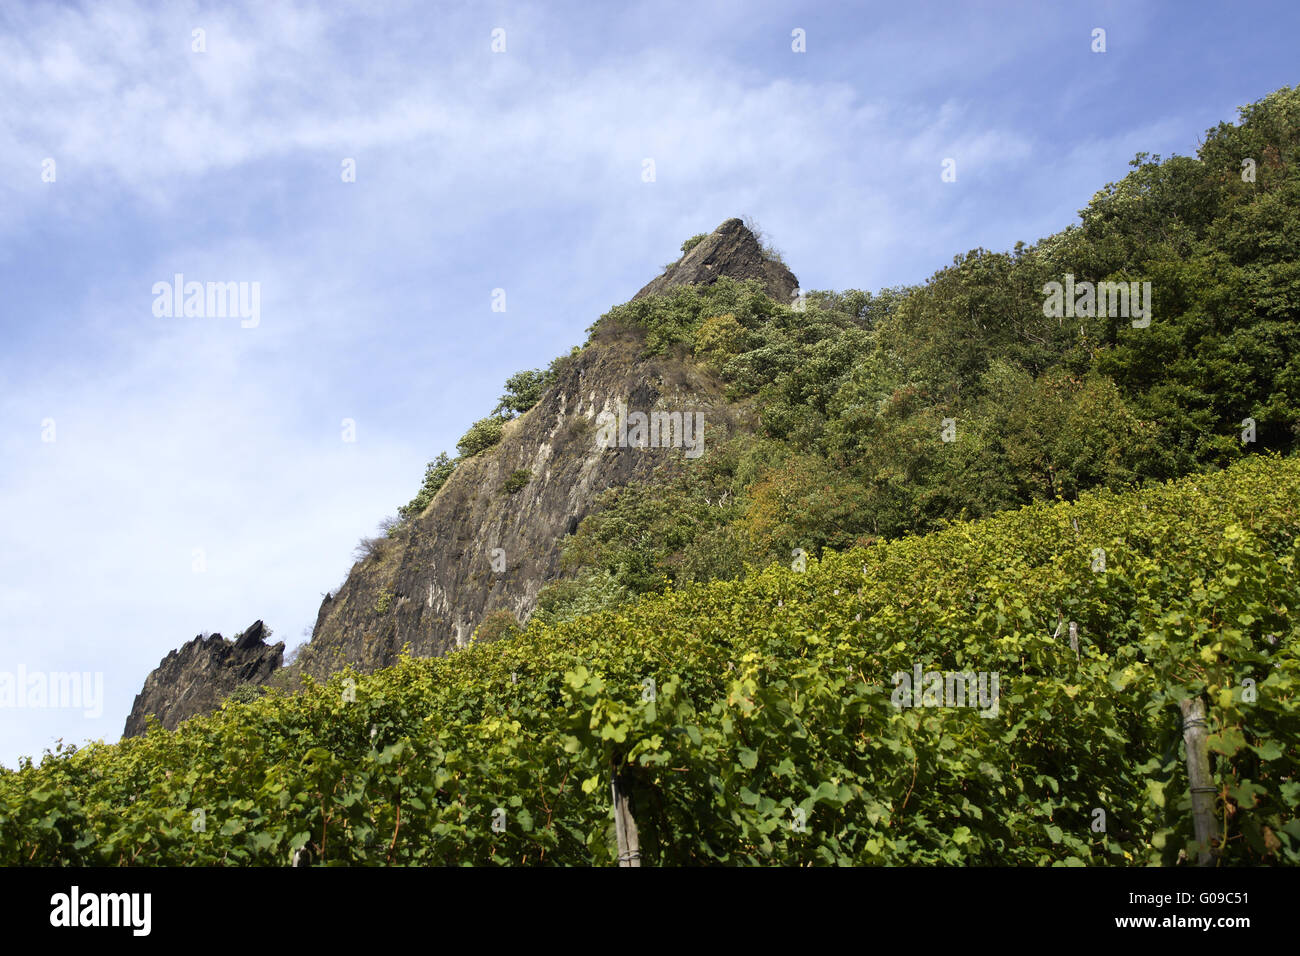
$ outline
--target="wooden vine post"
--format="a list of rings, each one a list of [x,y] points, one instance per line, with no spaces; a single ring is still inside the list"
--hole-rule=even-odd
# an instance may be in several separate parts
[[[1200,695],[1194,698],[1182,700],[1180,704],[1195,836],[1199,845],[1197,866],[1210,866],[1214,864],[1215,851],[1216,821],[1214,808],[1216,789],[1212,784],[1209,766],[1205,704]]]
[[[612,775],[611,784],[618,850],[618,866],[623,867],[637,867],[641,866],[638,829],[631,809],[628,779],[616,769]]]

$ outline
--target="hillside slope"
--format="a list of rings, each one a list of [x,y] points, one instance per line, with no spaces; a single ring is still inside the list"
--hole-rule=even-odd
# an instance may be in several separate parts
[[[1300,459],[1259,455],[1220,472],[1123,493],[1093,492],[1072,503],[1044,504],[787,568],[774,565],[741,581],[698,585],[436,659],[409,659],[369,677],[343,673],[294,695],[278,693],[118,744],[59,751],[38,766],[0,774],[0,863],[284,864],[300,849],[318,863],[585,864],[612,862],[610,783],[616,773],[630,794],[646,864],[1176,864],[1195,855],[1179,712],[1186,698],[1206,701],[1216,851],[1224,864],[1300,863],[1300,576]],[[971,674],[972,698],[957,700],[943,674]],[[924,692],[912,699],[899,691],[917,670],[926,675]]]

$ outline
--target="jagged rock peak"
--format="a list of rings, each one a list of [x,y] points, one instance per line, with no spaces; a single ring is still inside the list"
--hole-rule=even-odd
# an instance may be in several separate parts
[[[228,695],[243,684],[260,685],[279,669],[283,661],[284,643],[265,644],[266,629],[259,619],[232,642],[215,633],[207,637],[197,636],[177,650],[172,650],[147,677],[142,690],[137,696],[123,732],[124,738],[144,734],[148,714],[155,714],[166,729],[174,729],[187,718],[216,710]]]
[[[712,233],[699,242],[663,273],[640,290],[633,299],[662,293],[673,287],[693,284],[706,285],[714,283],[721,275],[736,279],[756,279],[763,282],[768,294],[779,303],[790,304],[799,281],[784,264],[765,255],[758,239],[737,217],[725,221]]]

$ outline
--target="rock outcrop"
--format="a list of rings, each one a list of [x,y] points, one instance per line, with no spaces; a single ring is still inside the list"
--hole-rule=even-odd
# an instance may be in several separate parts
[[[365,672],[395,663],[404,645],[416,656],[439,656],[466,644],[486,614],[505,609],[522,622],[534,609],[540,588],[561,576],[560,558],[564,540],[595,507],[595,498],[608,489],[648,479],[657,465],[684,452],[676,448],[600,448],[596,440],[598,415],[625,407],[628,411],[699,413],[703,416],[705,449],[716,447],[730,430],[755,428],[745,409],[726,402],[720,381],[691,362],[645,355],[644,340],[635,330],[599,331],[581,352],[560,362],[557,377],[536,406],[507,424],[499,444],[460,463],[424,512],[395,536],[381,539],[376,552],[357,564],[340,590],[323,601],[312,637],[293,669],[321,678],[351,663]],[[787,304],[799,283],[789,269],[764,257],[756,236],[738,219],[729,219],[636,296],[653,295],[683,284],[711,284],[722,276],[763,281],[769,295]],[[526,473],[528,481],[512,492],[507,480]]]
[[[641,329],[600,326],[584,349],[556,363],[554,379],[536,406],[506,424],[499,443],[459,463],[424,511],[372,546],[370,555],[355,564],[342,588],[323,600],[310,642],[274,682],[289,685],[302,674],[323,678],[351,664],[365,673],[395,663],[404,647],[417,656],[438,656],[465,645],[486,615],[505,609],[522,622],[535,608],[540,588],[561,576],[562,547],[605,490],[650,478],[657,467],[687,453],[680,447],[606,447],[597,439],[601,414],[699,414],[705,454],[733,431],[757,428],[748,406],[728,403],[719,379],[690,360],[647,355]],[[237,642],[197,638],[172,654],[150,675],[126,725],[125,735],[142,734],[146,714],[153,713],[170,729],[188,716],[212,710],[239,685],[264,683],[280,666],[284,646],[265,647],[260,621]],[[789,304],[799,282],[785,266],[765,256],[757,237],[738,219],[728,219],[635,296],[640,298],[688,284],[710,284],[722,277],[759,280],[773,299]]]
[[[197,636],[179,649],[171,651],[149,675],[136,699],[123,731],[125,737],[142,735],[146,728],[146,719],[149,714],[156,715],[163,726],[171,730],[187,718],[215,710],[225,698],[242,685],[261,685],[282,666],[284,643],[266,645],[264,623],[258,620],[234,641],[226,640],[219,633],[207,637]]]
[[[645,356],[643,341],[624,330],[597,338],[580,353],[561,363],[557,378],[537,406],[507,424],[499,444],[460,463],[426,509],[397,535],[379,540],[376,553],[356,564],[341,589],[323,601],[311,641],[296,664],[301,671],[321,678],[351,663],[365,672],[395,663],[404,644],[417,656],[437,656],[465,645],[485,615],[504,608],[522,622],[533,610],[541,587],[559,577],[563,541],[594,508],[594,499],[606,489],[649,478],[657,465],[686,455],[682,448],[599,447],[597,417],[601,413],[670,411],[702,414],[704,453],[738,424],[739,411],[726,402],[719,383],[698,369],[670,359]],[[520,489],[511,491],[507,480],[522,472],[529,477]]]
[[[723,275],[737,279],[756,279],[763,283],[768,295],[779,303],[790,305],[799,281],[785,265],[765,255],[757,238],[737,217],[724,221],[713,233],[700,241],[662,274],[640,290],[634,298],[660,294],[675,286],[688,285],[710,285]]]

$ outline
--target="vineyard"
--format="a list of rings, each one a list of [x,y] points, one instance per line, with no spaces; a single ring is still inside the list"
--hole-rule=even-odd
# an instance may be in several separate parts
[[[1075,503],[1043,503],[913,537],[752,571],[739,581],[699,584],[433,659],[410,659],[370,677],[344,672],[294,695],[279,692],[119,744],[66,747],[0,777],[0,864],[185,865],[391,864],[610,865],[618,860],[610,782],[617,775],[638,829],[642,865],[771,864],[1171,865],[1197,859],[1180,702],[1204,700],[1218,864],[1300,863],[1300,662],[1294,609],[1300,605],[1300,458],[1257,455],[1222,471],[1127,492],[1087,492]],[[931,689],[930,672],[996,675],[996,697],[955,703]],[[912,706],[900,707],[897,676],[926,674]]]

